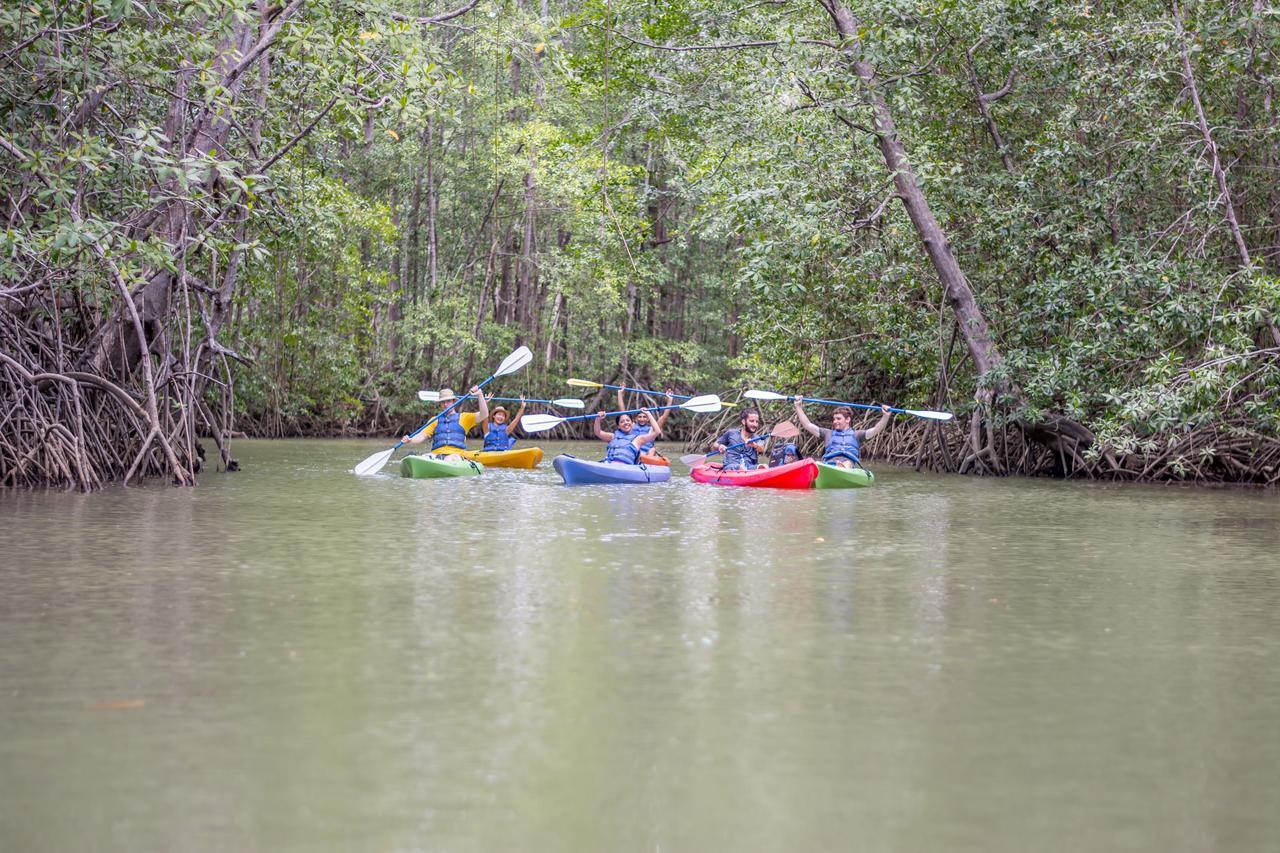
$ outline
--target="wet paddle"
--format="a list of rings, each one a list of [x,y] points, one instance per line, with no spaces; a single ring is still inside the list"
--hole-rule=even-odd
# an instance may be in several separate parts
[[[521,346],[507,356],[493,374],[478,384],[481,389],[495,378],[518,371],[531,362],[533,355],[527,347]],[[359,476],[366,476],[374,474],[381,470],[394,454],[405,442],[401,440],[389,449],[375,453],[360,462],[354,469],[354,473]],[[467,394],[459,398],[446,409],[431,418],[411,433],[410,437],[416,435],[436,421],[441,416],[451,411],[473,395]]]
[[[602,388],[649,395],[656,397],[665,397],[667,393],[649,389],[642,389],[595,382],[581,379],[572,378],[566,381],[571,386],[587,388]],[[691,395],[674,394],[670,395],[676,399],[689,400],[695,398]],[[721,406],[728,407],[736,404],[731,402],[722,402]]]
[[[656,412],[671,409],[681,409],[696,413],[715,413],[721,409],[722,403],[717,395],[705,395],[692,398],[678,405],[654,407],[602,413],[605,418],[625,414],[634,414],[644,411]],[[566,417],[558,417],[547,414],[534,414],[525,416],[520,425],[526,433],[540,432],[554,428],[566,422],[595,419],[598,414],[589,414]]]
[[[747,442],[741,442],[727,447],[726,451],[762,441],[771,438],[778,438],[782,439],[796,437],[799,433],[799,428],[789,421],[783,421],[772,428],[768,433],[753,438]],[[697,467],[706,463],[710,457],[720,455],[722,451],[714,451],[707,454],[693,454],[680,457],[681,462],[690,467]]]
[[[560,398],[553,400],[548,400],[527,398],[523,401],[519,398],[487,397],[488,402],[521,402],[547,404],[558,408],[579,409],[584,409],[586,405],[584,401],[574,398]],[[439,391],[420,390],[417,394],[419,400],[426,402],[437,402],[439,398]]]
[[[890,407],[891,412],[911,415],[932,420],[947,421],[954,417],[953,413],[927,410],[915,410]],[[750,399],[764,401],[793,401],[795,397],[767,391],[753,389],[745,391],[744,396]],[[879,411],[880,405],[861,404],[805,397],[803,401],[826,405],[840,406]]]

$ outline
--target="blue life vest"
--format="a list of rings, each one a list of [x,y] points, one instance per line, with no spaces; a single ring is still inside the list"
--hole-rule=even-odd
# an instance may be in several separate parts
[[[516,442],[515,438],[508,433],[508,424],[499,425],[491,422],[484,438],[483,451],[504,451],[512,449]]]
[[[840,457],[848,458],[855,464],[860,464],[860,458],[859,443],[856,430],[851,428],[843,430],[831,430],[830,437],[825,446],[823,458],[824,462]]]
[[[432,451],[436,450],[442,447],[448,446],[466,449],[466,433],[461,424],[459,415],[456,410],[439,417],[435,424],[435,428],[432,438]]]
[[[651,433],[652,429],[650,425],[645,425],[635,424],[630,434],[632,436]],[[641,449],[643,453],[651,453],[654,449],[654,441],[649,441],[644,444]]]
[[[630,433],[623,433],[619,431],[614,433],[613,439],[607,445],[605,461],[636,465],[639,461],[640,452],[632,441],[634,435]]]
[[[745,445],[725,451],[723,468],[728,469],[755,469],[758,465],[758,453],[755,447],[749,443]],[[744,437],[740,429],[733,429],[726,432],[721,438],[718,443],[728,446],[727,447],[744,442]]]

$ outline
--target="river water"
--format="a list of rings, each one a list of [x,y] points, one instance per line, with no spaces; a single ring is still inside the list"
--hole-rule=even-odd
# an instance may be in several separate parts
[[[1251,851],[1280,849],[1280,498],[1271,494],[922,475],[886,466],[872,490],[796,493],[694,485],[680,467],[669,485],[564,488],[550,467],[447,482],[352,476],[350,467],[381,445],[364,441],[238,442],[244,472],[205,475],[199,488],[139,487],[94,494],[0,493],[0,850],[518,850]]]

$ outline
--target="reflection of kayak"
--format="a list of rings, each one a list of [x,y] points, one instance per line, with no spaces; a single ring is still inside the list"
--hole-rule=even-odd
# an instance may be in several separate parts
[[[553,466],[567,485],[594,484],[637,484],[666,482],[670,476],[670,468],[662,466],[651,466],[643,464],[633,465],[580,459],[571,455],[564,454],[554,457]]]
[[[811,459],[803,459],[789,464],[770,468],[739,470],[723,470],[720,466],[704,465],[693,468],[690,473],[692,478],[697,482],[718,485],[764,487],[794,489],[806,489],[811,487],[817,475],[817,464]]]
[[[483,472],[484,466],[480,463],[457,456],[426,454],[405,456],[401,462],[401,477],[421,479],[434,478],[475,476]]]
[[[669,460],[656,451],[652,453],[643,453],[640,457],[640,461],[644,464],[652,466],[670,466]]]
[[[875,477],[873,473],[865,469],[857,467],[850,469],[822,462],[817,463],[818,473],[814,486],[820,489],[853,488],[867,487],[873,485]]]
[[[487,467],[500,468],[533,469],[540,463],[544,455],[542,449],[535,447],[520,448],[504,451],[485,451],[467,450],[451,447],[442,447],[435,453],[453,455],[478,462]]]

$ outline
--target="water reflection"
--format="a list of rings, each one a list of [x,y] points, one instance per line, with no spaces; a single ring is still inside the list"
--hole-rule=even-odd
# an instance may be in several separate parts
[[[90,496],[22,493],[0,495],[0,839],[2,849],[187,848],[563,849],[566,837],[582,848],[704,849],[1041,849],[1047,837],[1065,849],[1262,849],[1280,832],[1271,797],[1280,782],[1280,747],[1271,735],[1280,688],[1280,587],[1274,558],[1280,514],[1273,496],[922,476],[889,468],[870,491],[790,493],[698,486],[679,474],[667,486],[561,488],[550,469],[436,483],[347,473],[373,446],[354,442],[246,443],[244,473],[209,477],[194,491],[151,486]]]

